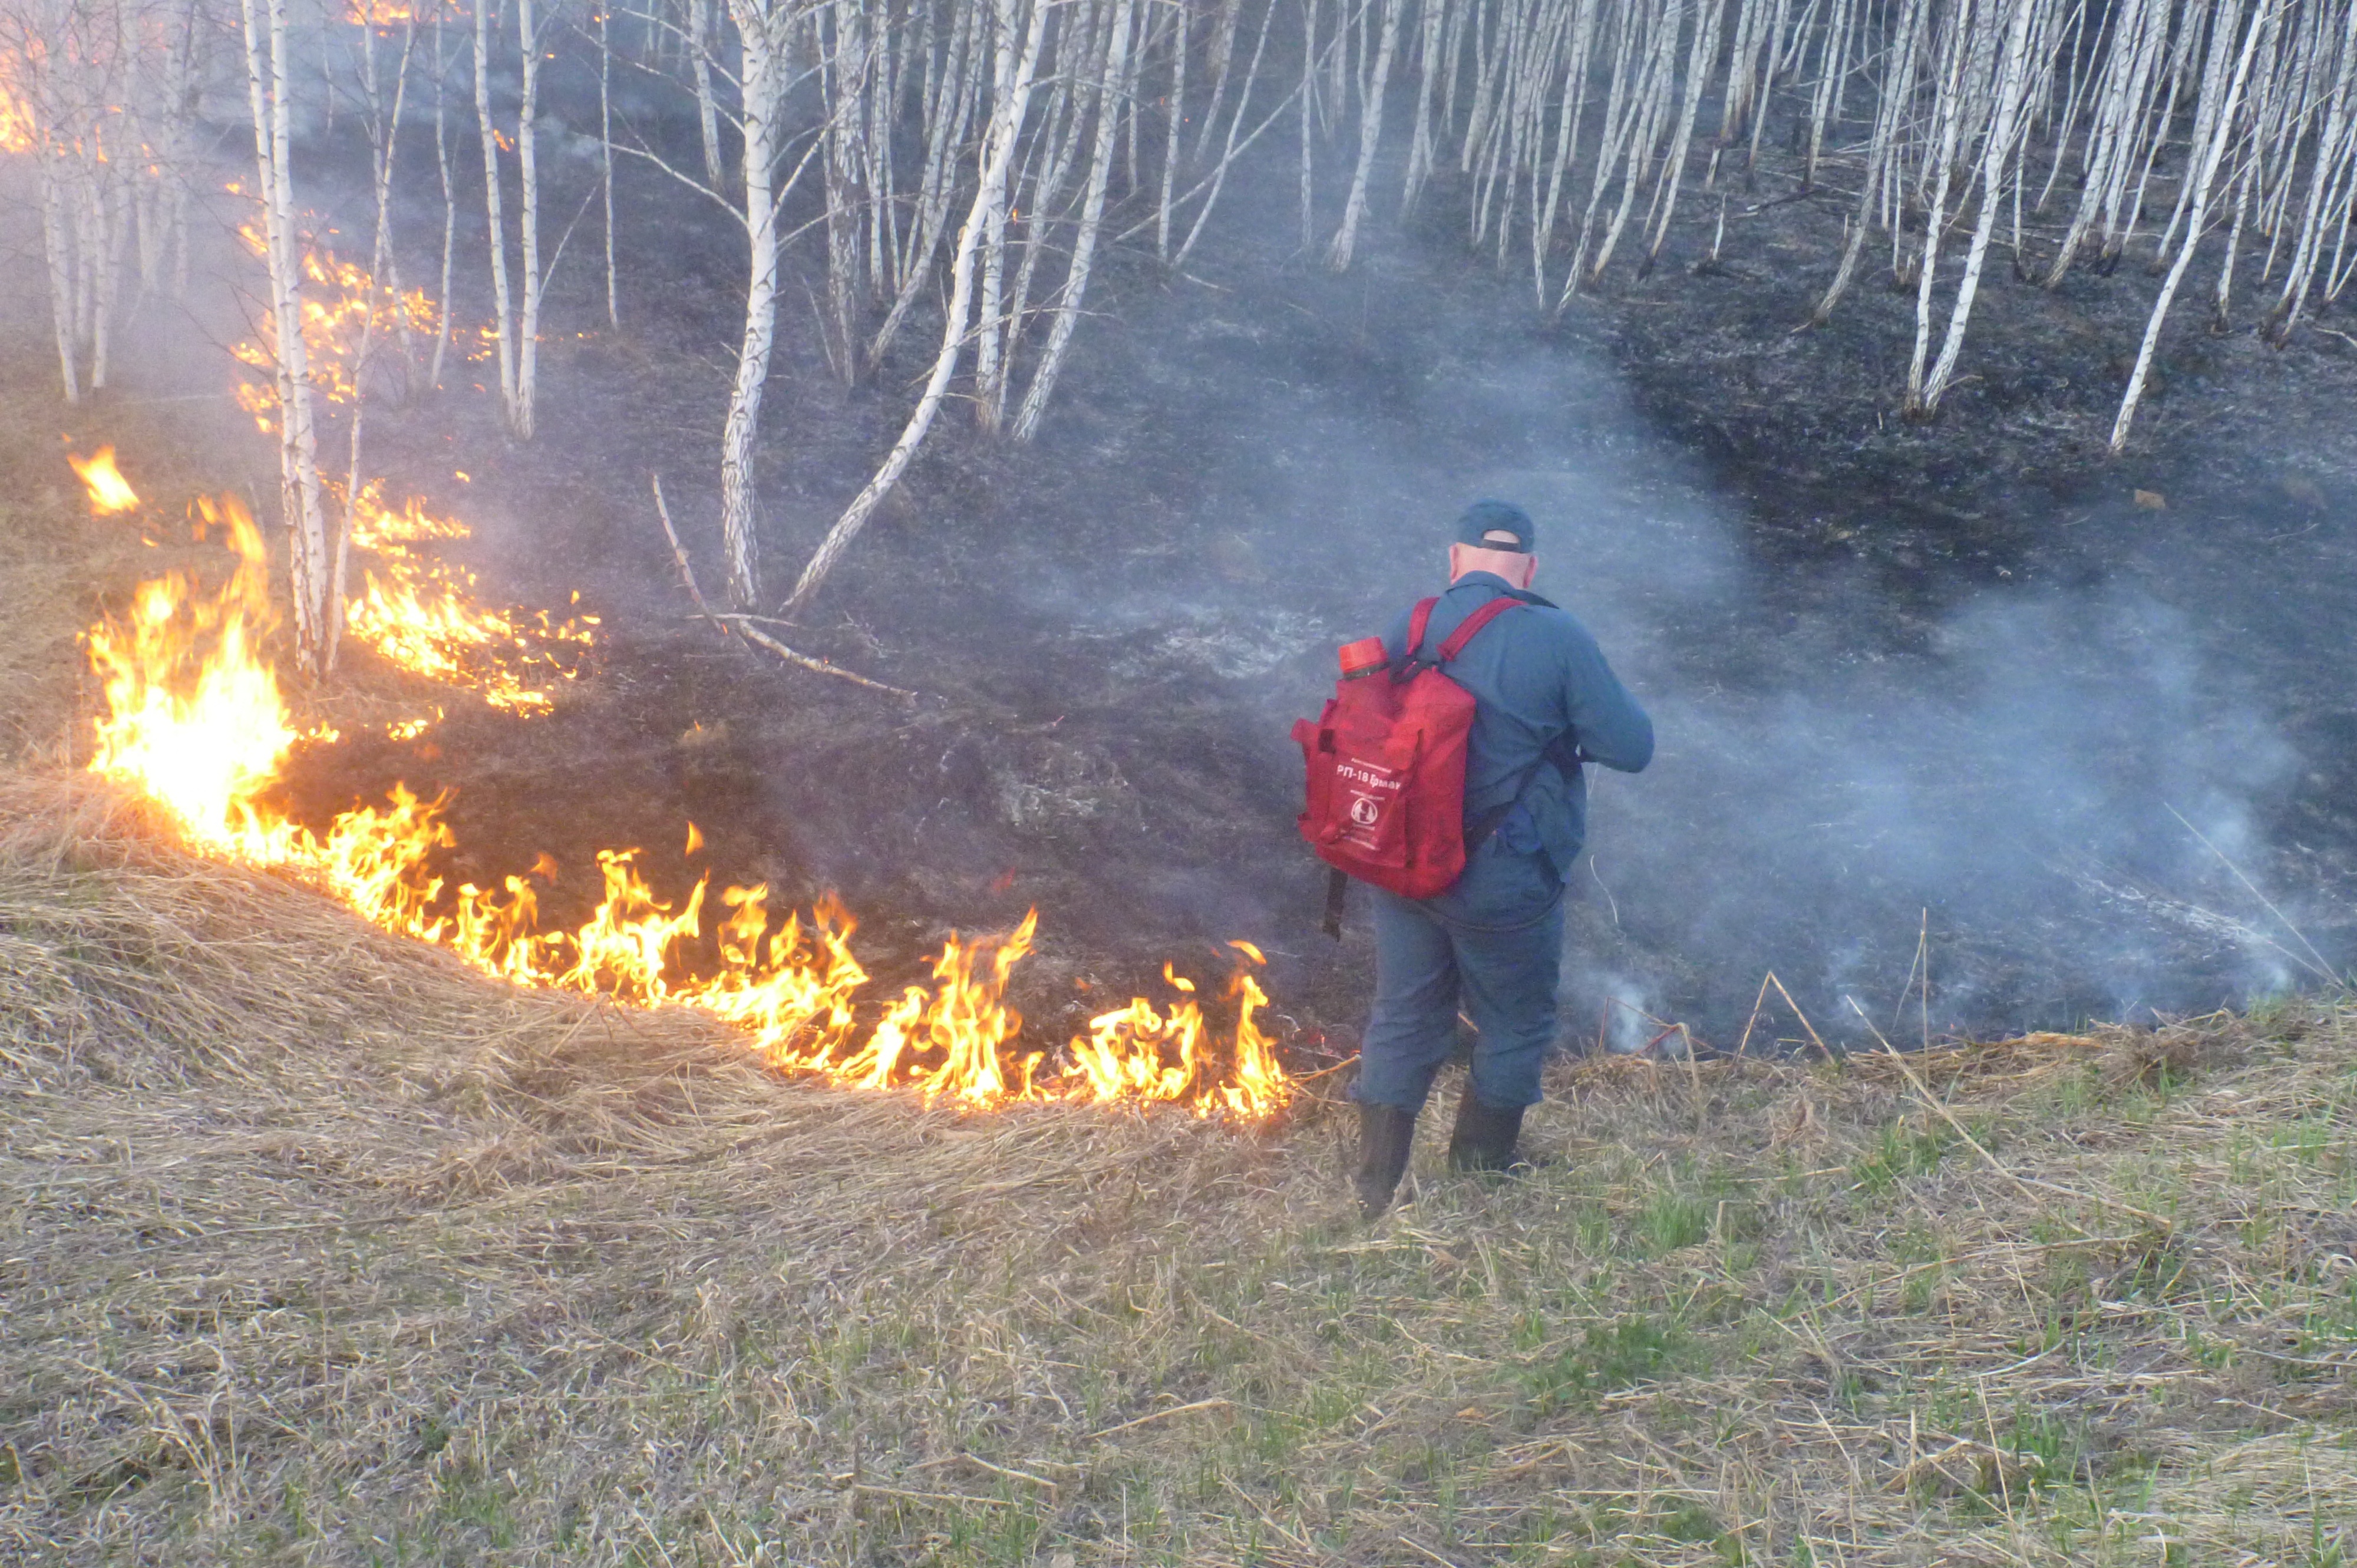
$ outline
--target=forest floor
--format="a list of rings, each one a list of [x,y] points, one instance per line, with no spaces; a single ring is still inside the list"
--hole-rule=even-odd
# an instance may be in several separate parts
[[[1530,1138],[1555,1163],[1521,1181],[1440,1175],[1435,1116],[1400,1208],[1371,1229],[1345,1208],[1348,1116],[1315,1099],[1268,1128],[1047,1106],[978,1116],[778,1079],[710,1024],[495,986],[284,883],[173,850],[139,808],[90,786],[9,774],[0,806],[0,1558],[13,1563],[2341,1563],[2357,1546],[2356,1010],[2325,1000],[2180,1024],[1821,1060],[1668,1063],[1602,1057],[1556,1067]]]

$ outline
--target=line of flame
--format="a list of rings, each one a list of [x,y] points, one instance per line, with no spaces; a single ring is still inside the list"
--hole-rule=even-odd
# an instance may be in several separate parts
[[[474,598],[474,574],[419,545],[466,540],[471,532],[464,523],[427,513],[422,498],[411,497],[397,510],[385,502],[382,480],[371,480],[350,502],[350,545],[362,554],[360,586],[346,601],[346,631],[395,666],[431,680],[473,691],[494,708],[528,716],[553,711],[554,688],[579,672],[569,655],[594,643],[595,617],[575,617],[553,624],[546,615],[485,607]],[[369,270],[313,243],[305,247],[302,330],[314,386],[329,406],[355,404],[361,398],[364,345],[374,354],[435,335],[440,317],[424,290],[380,287]],[[264,435],[275,432],[278,412],[276,384],[267,376],[240,383],[234,395]],[[265,319],[257,338],[238,343],[231,352],[244,364],[268,373],[275,365]],[[260,254],[263,236],[252,220],[239,230],[249,249]],[[328,487],[341,499],[342,486]]]
[[[605,895],[591,919],[574,930],[544,930],[531,877],[509,875],[498,889],[450,884],[432,868],[455,843],[444,806],[397,785],[388,803],[353,808],[319,834],[286,818],[267,798],[299,734],[260,644],[274,625],[262,535],[234,499],[199,504],[206,521],[223,525],[238,564],[229,581],[212,593],[178,572],[141,586],[127,618],[93,628],[86,641],[106,694],[92,769],[145,791],[167,810],[190,843],[213,854],[306,874],[376,926],[442,946],[485,973],[517,983],[599,994],[630,1005],[687,1004],[740,1027],[774,1064],[863,1088],[906,1088],[975,1109],[1025,1101],[1164,1102],[1250,1120],[1275,1112],[1292,1088],[1254,1015],[1267,999],[1242,961],[1231,983],[1239,1015],[1232,1048],[1216,1050],[1191,994],[1161,1011],[1142,998],[1096,1019],[1059,1064],[1021,1050],[1021,1018],[1004,1000],[1013,968],[1031,948],[1037,912],[1007,936],[949,941],[933,963],[931,987],[909,986],[862,1036],[854,1003],[869,978],[850,950],[854,919],[831,899],[772,929],[766,886],[724,888],[721,918],[705,927],[709,875],[676,907],[658,899],[640,872],[637,849],[600,852]]]
[[[462,521],[428,513],[421,498],[411,497],[398,511],[384,504],[379,482],[364,487],[352,511],[351,544],[371,559],[346,608],[348,632],[396,666],[432,680],[474,691],[491,707],[528,716],[552,712],[555,684],[576,678],[579,667],[565,656],[593,646],[597,617],[584,615],[552,623],[545,613],[490,609],[475,602],[476,576],[465,567],[416,546],[467,540],[471,531]]]

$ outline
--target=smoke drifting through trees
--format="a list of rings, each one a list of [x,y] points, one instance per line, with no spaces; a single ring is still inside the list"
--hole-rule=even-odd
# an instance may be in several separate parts
[[[612,254],[612,164],[683,180],[726,206],[747,232],[746,308],[717,466],[731,595],[747,607],[763,597],[753,458],[788,252],[807,248],[828,373],[854,382],[883,371],[912,321],[939,322],[901,435],[795,575],[786,606],[805,607],[955,398],[985,432],[1021,441],[1038,433],[1108,246],[1132,246],[1171,271],[1187,264],[1235,165],[1282,124],[1296,135],[1304,250],[1347,270],[1371,226],[1442,199],[1458,207],[1471,244],[1530,275],[1536,306],[1553,313],[1623,266],[1654,267],[1680,215],[1722,233],[1728,208],[1817,191],[1856,201],[1813,322],[1831,316],[1874,247],[1917,301],[1905,406],[1928,417],[1954,381],[1990,254],[2053,287],[2076,265],[2109,270],[2132,258],[2161,278],[2111,439],[2126,444],[2165,320],[2205,248],[2217,267],[2209,309],[2230,318],[2238,287],[2278,343],[2357,273],[2357,0],[676,0],[609,10],[554,0],[290,12],[286,1],[6,0],[0,16],[0,140],[35,161],[65,392],[102,386],[134,263],[141,295],[175,286],[185,267],[187,194],[210,176],[194,151],[202,90],[248,76],[275,320],[301,305],[287,107],[347,59],[375,148],[378,212],[397,183],[439,188],[444,301],[457,240],[452,168],[468,128],[447,109],[454,74],[472,91],[500,399],[512,434],[533,435],[542,306],[570,234],[595,209],[604,218],[609,322],[620,319],[630,258]],[[287,489],[306,647],[319,664],[332,657],[338,555],[315,517],[303,365],[284,364]],[[597,83],[597,184],[554,192],[564,231],[544,246],[541,95],[550,68]],[[436,160],[396,159],[393,126],[430,100]],[[391,285],[402,251],[379,223],[376,273]]]

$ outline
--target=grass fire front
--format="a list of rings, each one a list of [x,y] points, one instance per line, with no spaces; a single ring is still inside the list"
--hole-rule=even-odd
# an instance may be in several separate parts
[[[1034,1107],[975,1117],[774,1078],[700,1020],[497,987],[286,884],[168,849],[117,797],[14,776],[0,804],[0,1553],[25,1562],[572,1563],[2340,1563],[2357,1531],[2351,1381],[2357,1332],[2357,1009],[2330,999],[2176,1024],[1840,1060],[1565,1063],[1531,1129],[1553,1164],[1525,1181],[1451,1176],[1421,1147],[1407,1203],[1372,1230],[1348,1218],[1346,1117],[1318,1102],[1257,1133],[1168,1116]]]

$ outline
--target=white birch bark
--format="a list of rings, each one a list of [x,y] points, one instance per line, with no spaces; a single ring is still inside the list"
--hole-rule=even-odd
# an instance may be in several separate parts
[[[2004,188],[2006,170],[2014,155],[2021,132],[2021,117],[2029,78],[2032,30],[2041,9],[2040,0],[2011,0],[2003,52],[1997,67],[1998,87],[1990,126],[1985,135],[1979,178],[1982,198],[1979,213],[1938,359],[1911,408],[1925,416],[1935,413],[1953,375],[1973,307]]]
[[[1317,23],[1320,0],[1301,0],[1304,27],[1301,82],[1299,91],[1299,211],[1301,243],[1305,252],[1315,243],[1313,120],[1317,112],[1318,57],[1317,47]]]
[[[2231,83],[2212,119],[2209,138],[2193,151],[2199,164],[2189,169],[2191,195],[2185,234],[2154,306],[2109,441],[2110,449],[2115,455],[2123,451],[2147,379],[2165,318],[2206,226],[2211,189],[2237,122],[2237,109],[2266,22],[2264,13],[2243,29],[2243,42]],[[2215,25],[2223,37],[2232,39],[2241,15],[2241,0],[2223,0],[2224,11]],[[2257,0],[2263,8],[2274,0]]]
[[[2264,329],[2270,341],[2279,346],[2287,340],[2303,310],[2315,276],[2323,232],[2333,207],[2326,193],[2340,182],[2357,143],[2352,107],[2357,107],[2357,2],[2343,0],[2342,32],[2338,49],[2338,65],[2310,171],[2309,187],[2284,283]],[[2345,185],[2340,205],[2347,206]]]
[[[614,174],[611,92],[611,43],[609,36],[609,0],[598,0],[597,25],[599,72],[600,171],[603,220],[606,299],[610,328],[619,330],[619,304],[614,215]]]
[[[1212,87],[1190,157],[1197,166],[1206,157],[1219,123],[1230,81],[1236,36],[1243,7],[1243,0],[1221,0],[1214,24],[1211,62]]]
[[[1905,399],[1907,412],[1920,412],[1928,367],[1932,294],[1939,256],[1948,222],[1947,201],[1961,138],[1967,75],[1971,68],[1971,15],[1963,13],[1952,16],[1945,44],[1935,112],[1939,134],[1927,168],[1932,183],[1925,216],[1925,236],[1916,277],[1915,334]],[[1983,6],[1995,0],[1978,0]]]
[[[430,388],[439,389],[451,332],[451,293],[456,249],[457,199],[447,128],[447,70],[441,9],[437,8],[433,25],[435,42],[435,142],[437,173],[445,209],[436,301],[436,334],[426,382]]]
[[[683,46],[689,60],[698,108],[698,121],[707,182],[716,191],[722,188],[726,176],[719,133],[719,113],[711,65],[713,20],[711,0],[687,0],[687,18]],[[477,0],[477,4],[488,4],[490,0]]]
[[[1222,192],[1228,171],[1244,150],[1284,113],[1286,103],[1283,101],[1250,133],[1238,139],[1248,114],[1277,5],[1275,0],[1271,0],[1265,9],[1254,50],[1229,124],[1222,156],[1211,173],[1186,199],[1203,195],[1187,236],[1169,265],[1173,273],[1182,272]]]
[[[540,257],[539,231],[540,186],[537,153],[537,108],[542,43],[533,0],[515,0],[522,66],[517,144],[521,189],[521,258],[522,265],[523,301],[517,334],[515,397],[511,410],[511,427],[519,440],[531,440],[535,427],[538,329],[546,281]]]
[[[780,239],[772,183],[778,153],[777,119],[783,95],[785,38],[777,16],[759,0],[730,0],[739,35],[743,212],[750,249],[743,334],[722,440],[721,518],[730,598],[740,608],[750,609],[759,602],[760,584],[755,464],[760,412],[774,344]]]
[[[1383,0],[1380,38],[1376,48],[1370,91],[1361,110],[1360,144],[1357,163],[1340,226],[1331,242],[1327,259],[1329,269],[1338,273],[1347,271],[1351,262],[1357,233],[1366,210],[1369,184],[1382,133],[1387,88],[1396,51],[1405,0]]]
[[[1645,263],[1649,269],[1659,254],[1674,214],[1701,99],[1715,56],[1724,12],[1724,0],[1700,0],[1702,12],[1687,69],[1684,102],[1671,150],[1664,162],[1654,199],[1657,211]]]
[[[1416,63],[1419,75],[1416,113],[1411,134],[1408,163],[1403,188],[1402,211],[1412,211],[1434,162],[1433,116],[1437,91],[1442,74],[1441,43],[1443,25],[1451,0],[1420,0],[1420,31]]]
[[[899,290],[866,352],[870,370],[878,367],[931,275],[931,263],[943,236],[947,216],[954,196],[956,158],[983,96],[984,66],[989,56],[981,34],[989,24],[989,7],[968,4],[952,38],[950,58],[942,74],[941,93],[928,117],[926,162],[917,199],[917,209],[909,248],[900,263]]]
[[[505,243],[501,169],[499,157],[500,136],[492,114],[490,84],[492,0],[476,0],[473,55],[474,96],[485,176],[485,207],[494,303],[497,362],[503,413],[512,431],[518,408],[517,328]]]
[[[1173,193],[1182,149],[1181,139],[1189,53],[1189,16],[1187,0],[1181,0],[1175,11],[1170,86],[1166,106],[1166,134],[1157,212],[1157,259],[1167,266],[1170,254]]]
[[[340,617],[341,606],[330,602],[328,549],[317,478],[311,386],[302,331],[301,263],[293,229],[287,0],[241,0],[252,124],[255,139],[258,187],[264,220],[265,261],[271,289],[274,381],[277,393],[282,515],[290,541],[290,573],[297,659],[310,673],[325,673],[333,645],[332,622]]]
[[[48,272],[52,317],[64,396],[68,404],[79,404],[83,396],[78,362],[78,338],[72,275],[71,231],[66,209],[66,196],[53,158],[45,146],[36,157],[45,252]]]
[[[1114,15],[1098,85],[1096,120],[1086,191],[1070,269],[1031,381],[1018,409],[1012,434],[1018,442],[1034,438],[1077,324],[1089,282],[1102,223],[1114,149],[1118,86],[1125,76],[1135,0],[1114,0]]]
[[[972,310],[976,254],[994,198],[1003,198],[1021,127],[1028,112],[1047,11],[1045,0],[993,0],[1001,65],[992,114],[985,130],[978,188],[961,231],[952,263],[952,289],[940,350],[911,417],[876,475],[836,520],[802,573],[781,612],[790,617],[805,606],[903,473],[926,437],[961,357]],[[1029,20],[1019,52],[1014,48],[1014,38],[1027,8]]]

